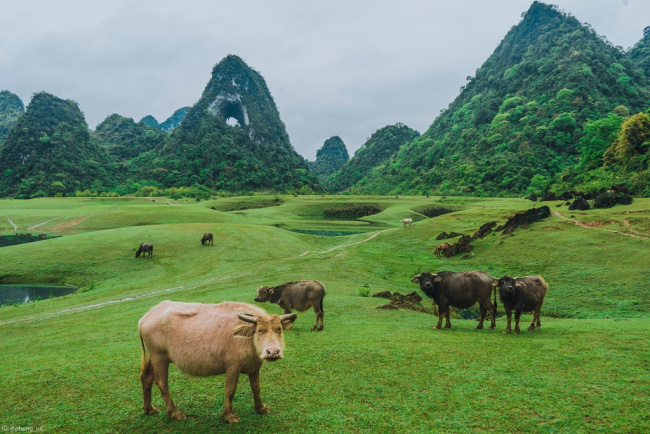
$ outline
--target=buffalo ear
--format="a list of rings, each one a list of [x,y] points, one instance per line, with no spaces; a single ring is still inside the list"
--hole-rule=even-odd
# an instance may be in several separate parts
[[[246,325],[242,325],[235,327],[234,331],[234,335],[240,337],[251,337],[254,335],[256,327],[254,324],[244,324]]]
[[[275,290],[271,289],[268,291],[270,295],[273,295],[274,293],[274,291]]]
[[[523,286],[522,282],[518,281],[515,281],[514,286],[519,288]]]
[[[442,278],[436,274],[432,275],[434,276],[434,282],[438,283],[442,281]]]
[[[415,283],[419,283],[421,275],[422,274],[417,274],[419,275],[415,275],[412,279],[411,282]]]
[[[290,328],[293,323],[297,318],[297,315],[294,313],[290,314],[281,315],[280,318],[283,328],[283,330]]]

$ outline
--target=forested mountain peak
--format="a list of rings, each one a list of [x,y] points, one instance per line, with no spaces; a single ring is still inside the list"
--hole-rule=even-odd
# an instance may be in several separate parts
[[[91,135],[96,143],[100,145],[113,157],[119,161],[127,160],[138,156],[157,147],[161,147],[164,142],[166,134],[154,126],[149,126],[143,122],[136,123],[132,118],[124,117],[118,114],[112,114],[99,124],[96,129]]]
[[[362,181],[371,172],[373,168],[386,162],[403,146],[412,142],[415,138],[419,136],[418,132],[401,123],[396,123],[398,124],[386,126],[375,131],[367,141],[356,151],[354,156],[338,171],[332,174],[327,180],[327,188],[333,192],[337,192],[342,191]]]
[[[328,176],[342,168],[349,159],[349,155],[344,143],[339,136],[333,136],[326,140],[321,148],[317,152],[315,161],[308,164],[311,169],[319,178],[323,183],[327,178]]]
[[[3,147],[0,151],[0,196],[16,195],[22,197],[53,195],[57,193],[73,193],[80,185],[101,187],[106,178],[106,168],[109,164],[105,153],[91,142],[87,123],[77,103],[71,100],[64,100],[45,92],[41,92],[34,95],[24,114],[19,118],[15,127],[11,129]]]
[[[7,137],[9,131],[17,121],[18,117],[25,111],[24,105],[21,99],[16,95],[6,90],[0,91],[0,148]]]
[[[304,160],[291,145],[284,125],[263,77],[236,55],[228,55],[213,68],[211,78],[198,102],[188,110],[187,114],[172,134],[162,153],[154,162],[154,172],[163,185],[182,185],[198,183],[213,188],[233,191],[270,189],[284,191],[305,188],[316,191],[321,188],[317,178],[308,168]]]
[[[523,16],[521,21],[510,30],[493,53],[461,89],[459,96],[436,118],[428,130],[410,145],[403,148],[388,163],[377,168],[368,178],[364,190],[375,192],[463,192],[485,194],[520,194],[531,190],[543,190],[558,182],[569,182],[581,151],[578,144],[587,123],[605,116],[617,107],[622,106],[633,112],[642,110],[650,97],[647,79],[642,71],[622,52],[572,16],[560,12],[557,7],[535,2]]]
[[[179,126],[181,122],[185,117],[190,108],[191,107],[183,107],[175,111],[172,115],[159,125],[159,128],[163,131],[170,132]]]
[[[151,115],[148,115],[144,117],[138,122],[150,127],[160,128],[160,127],[159,123],[155,117]]]

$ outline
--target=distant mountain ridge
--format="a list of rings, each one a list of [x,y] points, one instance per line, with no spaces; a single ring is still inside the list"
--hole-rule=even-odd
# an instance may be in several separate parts
[[[307,163],[310,168],[318,177],[321,182],[325,182],[328,176],[342,168],[349,159],[349,155],[346,147],[340,136],[333,136],[326,140],[321,148],[317,152],[315,161]]]
[[[23,102],[18,96],[8,91],[4,90],[0,92],[0,148],[6,139],[10,129],[16,124],[18,117],[24,113],[25,109]]]

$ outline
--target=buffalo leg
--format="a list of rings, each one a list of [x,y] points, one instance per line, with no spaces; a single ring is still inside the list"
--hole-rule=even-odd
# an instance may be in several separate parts
[[[319,313],[320,321],[320,325],[318,329],[318,331],[322,331],[324,327],[324,310],[321,309]]]
[[[519,324],[521,313],[521,311],[519,310],[515,310],[515,328],[514,332],[515,334],[519,334],[520,332]]]
[[[512,314],[512,310],[506,307],[505,308],[505,309],[507,317],[507,326],[504,332],[502,333],[506,334],[511,332],[511,324]]]
[[[536,310],[534,310],[533,313],[533,318],[531,323],[528,329],[530,331],[534,330],[535,328],[535,324],[537,317],[538,314]]]
[[[442,320],[445,312],[444,309],[445,308],[441,305],[438,305],[439,316],[437,325],[433,328],[436,329],[441,329],[442,324]]]
[[[235,369],[231,369],[226,372],[225,395],[225,403],[223,412],[223,416],[227,423],[232,423],[239,422],[239,418],[233,413],[232,408],[232,401],[234,397],[236,390],[239,376],[239,372]],[[259,385],[259,379],[258,382]]]
[[[541,321],[540,317],[541,313],[541,305],[540,307],[537,311],[537,323],[536,327],[537,329],[541,328]]]
[[[140,376],[142,384],[143,390],[143,400],[144,404],[143,407],[145,414],[151,415],[160,413],[160,410],[152,406],[152,387],[154,380],[154,371],[153,366],[150,360],[147,360],[145,369],[143,371]]]
[[[256,371],[256,372],[249,374],[249,380],[251,387],[253,395],[255,407],[256,412],[260,414],[270,413],[270,408],[263,403],[261,397],[260,390],[261,392],[260,381],[260,370]]]
[[[314,308],[315,318],[315,322],[312,328],[311,327],[311,331],[316,331],[318,327],[319,318],[320,318],[319,312],[315,309]]]
[[[491,322],[491,326],[488,328],[491,330],[495,329],[496,324],[495,319],[496,321],[496,310],[497,310],[495,305],[490,304],[489,306],[490,308]]]
[[[154,377],[154,381],[160,390],[166,406],[168,416],[173,420],[185,419],[185,415],[176,407],[170,395],[168,385],[168,374],[169,360],[162,360],[158,358],[155,361],[152,357],[151,362],[153,363]]]
[[[446,308],[445,315],[446,321],[445,328],[451,328],[450,315],[450,310],[448,305]]]
[[[479,323],[476,328],[477,329],[483,329],[484,320],[487,312],[487,310],[485,306],[483,304],[479,303],[479,310],[480,314]]]

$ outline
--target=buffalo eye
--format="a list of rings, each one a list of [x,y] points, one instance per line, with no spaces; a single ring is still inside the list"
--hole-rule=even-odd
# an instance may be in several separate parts
[[[281,329],[283,328],[279,327],[275,330],[279,333],[283,330]]]
[[[260,329],[256,330],[258,331],[258,333],[262,334],[266,332],[266,330]]]

